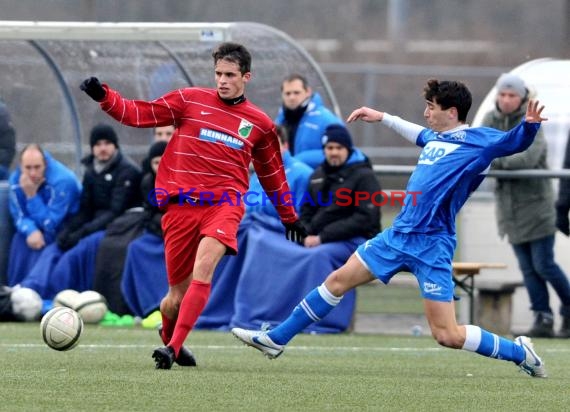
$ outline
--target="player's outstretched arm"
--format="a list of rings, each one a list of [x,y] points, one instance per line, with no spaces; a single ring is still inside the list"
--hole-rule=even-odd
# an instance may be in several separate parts
[[[347,123],[350,123],[359,120],[365,121],[370,123],[375,122],[379,122],[383,120],[384,113],[364,106],[355,110],[349,115],[347,119]]]
[[[540,123],[549,119],[542,117],[542,112],[546,106],[539,106],[539,101],[530,99],[527,108],[526,112],[525,121],[529,123]]]

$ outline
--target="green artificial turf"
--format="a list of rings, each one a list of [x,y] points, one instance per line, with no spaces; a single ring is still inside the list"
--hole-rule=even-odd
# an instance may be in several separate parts
[[[120,329],[87,325],[78,347],[68,352],[55,352],[42,343],[38,324],[1,323],[0,328],[0,410],[13,411],[247,411],[258,410],[281,411],[492,411],[568,410],[568,389],[570,385],[570,340],[536,340],[535,347],[546,362],[549,379],[534,379],[520,372],[513,363],[487,359],[471,353],[440,348],[431,338],[344,334],[336,335],[301,335],[294,339],[280,358],[270,361],[253,349],[244,347],[227,332],[192,332],[188,342],[200,363],[197,368],[184,368],[176,365],[170,370],[155,370],[150,354],[159,343],[156,331],[138,328]]]

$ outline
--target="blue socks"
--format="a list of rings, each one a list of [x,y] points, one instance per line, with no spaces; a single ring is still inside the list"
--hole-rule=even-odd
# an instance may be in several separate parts
[[[465,325],[466,331],[466,338],[462,349],[480,354],[487,357],[512,361],[518,365],[524,360],[526,356],[524,348],[512,341],[504,338],[473,325]]]
[[[269,338],[278,345],[285,345],[296,335],[301,332],[309,325],[322,319],[339,303],[342,298],[334,296],[323,284],[310,292],[294,309],[290,316],[274,329],[268,332]],[[524,349],[513,341],[504,338],[473,325],[466,325],[466,338],[462,349],[480,354],[487,357],[512,361],[518,365],[524,361],[526,357]]]
[[[311,291],[294,309],[289,317],[274,329],[268,332],[268,335],[274,343],[281,345],[285,345],[297,334],[301,332],[309,325],[322,319],[339,303],[342,298],[334,296],[326,287],[323,282],[323,284]]]

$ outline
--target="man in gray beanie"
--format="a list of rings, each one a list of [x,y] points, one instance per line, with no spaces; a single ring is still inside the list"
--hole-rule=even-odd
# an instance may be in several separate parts
[[[507,236],[517,258],[535,317],[534,323],[527,335],[533,337],[554,337],[554,316],[549,301],[548,283],[555,290],[561,301],[560,313],[563,321],[559,337],[570,337],[570,284],[565,274],[554,260],[554,244],[556,231],[554,197],[550,179],[528,178],[526,179],[498,179],[495,190],[497,222],[500,236]],[[515,74],[507,73],[500,76],[496,84],[497,94],[495,108],[485,115],[482,125],[506,131],[520,123],[524,116],[531,93],[523,80]],[[526,151],[509,156],[495,159],[490,167],[495,170],[547,169],[547,145],[541,128],[539,129],[534,141]]]
[[[510,73],[504,73],[497,79],[496,87],[499,92],[509,91],[516,94],[523,100],[526,96],[528,91],[524,82],[520,77],[514,74]]]

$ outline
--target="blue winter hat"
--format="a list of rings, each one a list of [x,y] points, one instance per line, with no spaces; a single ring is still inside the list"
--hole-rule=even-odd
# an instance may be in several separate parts
[[[353,148],[353,142],[348,130],[342,125],[338,124],[334,124],[327,127],[324,134],[322,138],[322,145],[324,146],[330,142],[334,142],[340,144],[344,146],[350,150]]]

